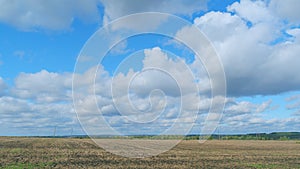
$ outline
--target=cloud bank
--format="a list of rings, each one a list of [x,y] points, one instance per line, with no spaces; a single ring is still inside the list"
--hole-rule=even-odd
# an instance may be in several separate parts
[[[299,64],[300,60],[298,56],[300,51],[299,34],[299,30],[300,21],[295,14],[299,12],[294,11],[294,1],[285,1],[282,7],[280,2],[272,0],[269,4],[263,1],[258,1],[242,0],[241,3],[237,2],[227,7],[227,12],[215,12],[213,11],[195,19],[194,22],[208,37],[215,46],[224,66],[227,80],[228,94],[234,96],[270,95],[299,90],[300,88],[300,79],[297,74],[300,70]],[[285,7],[292,10],[286,11]]]
[[[228,133],[261,132],[275,131],[298,130],[300,126],[299,96],[295,95],[287,98],[286,109],[293,112],[287,117],[266,117],[266,114],[277,113],[282,110],[275,108],[272,100],[268,99],[254,103],[250,101],[240,101],[239,97],[250,97],[258,95],[276,95],[300,90],[300,76],[298,76],[300,59],[298,56],[300,52],[300,14],[298,8],[300,1],[296,0],[276,1],[258,1],[242,0],[228,6],[225,12],[212,11],[198,17],[193,21],[207,36],[213,44],[222,61],[225,70],[229,97],[225,99],[227,103],[221,123],[221,129]],[[180,108],[177,97],[180,91],[184,91],[183,95],[185,111],[180,118],[181,125],[190,124],[194,119],[190,114],[200,107],[193,132],[198,132],[201,125],[207,114],[211,100],[207,95],[210,85],[209,80],[197,61],[190,64],[191,68],[201,82],[195,84],[189,73],[182,64],[183,60],[173,60],[168,58],[160,48],[152,48],[144,51],[145,57],[143,67],[160,66],[176,75],[176,80],[180,81],[182,89],[175,85],[173,80],[169,75],[158,71],[153,74],[145,72],[139,76],[134,76],[135,72],[121,73],[113,78],[100,66],[96,79],[97,85],[94,91],[91,86],[95,76],[91,70],[74,76],[79,76],[81,80],[77,87],[83,87],[81,105],[82,111],[87,113],[84,120],[88,123],[96,125],[98,121],[94,118],[95,113],[101,112],[107,122],[119,131],[127,130],[128,133],[137,133],[142,125],[132,125],[129,120],[142,121],[155,118],[163,111],[163,116],[149,126],[142,128],[144,133],[159,132],[169,127],[177,117]],[[68,134],[75,130],[81,132],[72,103],[72,72],[59,73],[42,70],[40,72],[30,73],[20,73],[15,79],[13,84],[8,85],[4,79],[0,78],[0,125],[2,132],[15,134],[30,133],[36,136],[43,132],[50,136],[56,127],[62,126],[61,133]],[[52,30],[62,30],[69,29],[74,21],[78,19],[84,22],[101,23],[106,23],[128,14],[147,11],[166,12],[189,17],[205,8],[206,1],[147,1],[101,1],[104,8],[102,22],[99,8],[99,1],[63,1],[68,5],[61,5],[62,1],[52,1],[42,2],[33,0],[25,1],[16,1],[0,0],[0,22],[14,26],[19,29],[29,31],[41,29]],[[118,107],[113,103],[110,85],[111,81],[115,83]],[[205,95],[198,103],[192,85],[199,87],[199,93]],[[141,25],[140,29],[146,26],[157,26],[159,22],[167,20],[167,18],[158,18],[156,23],[151,25]],[[131,113],[144,112],[143,116],[132,116]],[[129,89],[131,104],[123,104],[128,101],[127,93]],[[131,88],[127,88],[126,83],[133,79]],[[96,98],[99,107],[92,105]],[[150,93],[155,88],[162,89]],[[146,87],[141,84],[148,83]]]

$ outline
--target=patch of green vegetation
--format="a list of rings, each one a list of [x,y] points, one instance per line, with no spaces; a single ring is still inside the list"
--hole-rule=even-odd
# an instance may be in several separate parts
[[[39,163],[35,164],[31,163],[20,163],[10,164],[4,167],[4,169],[24,169],[22,168],[31,169],[42,168],[49,167],[53,166],[53,163],[51,162],[47,162],[43,163]]]
[[[282,136],[278,139],[281,141],[285,141],[289,140],[289,137],[285,136]]]
[[[13,148],[9,151],[12,153],[18,153],[22,152],[22,149],[20,148]]]
[[[282,167],[276,164],[250,164],[247,166],[252,167],[253,167],[257,169],[270,169],[274,168],[278,168]]]

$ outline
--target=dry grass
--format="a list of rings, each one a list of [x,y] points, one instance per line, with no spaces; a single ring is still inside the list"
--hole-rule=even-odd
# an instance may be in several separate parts
[[[100,148],[88,139],[70,139],[38,138],[18,138],[0,137],[0,167],[3,168],[281,168],[300,168],[300,145],[293,141],[239,141],[235,140],[221,141],[208,141],[201,145],[196,141],[183,141],[173,149],[157,156],[141,159],[127,158],[111,154]]]

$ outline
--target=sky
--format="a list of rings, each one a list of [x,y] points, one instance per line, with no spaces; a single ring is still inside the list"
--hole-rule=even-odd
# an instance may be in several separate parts
[[[213,133],[234,134],[264,132],[299,131],[300,127],[300,57],[300,0],[260,0],[256,1],[246,0],[202,0],[198,1],[188,0],[125,0],[121,1],[113,0],[58,0],[46,1],[30,0],[24,1],[0,0],[0,136],[21,136],[25,135],[42,136],[82,134],[100,135],[115,134],[119,135],[140,134],[190,134]]]

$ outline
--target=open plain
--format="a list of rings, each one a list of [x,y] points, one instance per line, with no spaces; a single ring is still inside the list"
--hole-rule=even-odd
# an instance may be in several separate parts
[[[111,154],[95,144],[92,140],[88,139],[60,138],[32,138],[10,137],[0,137],[0,167],[3,168],[276,168],[280,169],[285,168],[300,168],[300,142],[294,141],[276,141],[222,140],[211,140],[201,144],[196,140],[188,140],[180,142],[177,146],[170,150],[159,155],[145,158],[128,158]]]

